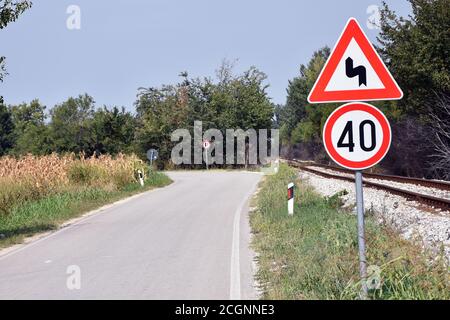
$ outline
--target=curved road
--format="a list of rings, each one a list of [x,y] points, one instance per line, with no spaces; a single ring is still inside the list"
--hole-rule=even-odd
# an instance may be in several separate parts
[[[252,274],[252,255],[249,249],[248,200],[260,179],[261,174],[244,172],[186,172],[168,173],[175,182],[168,187],[148,192],[113,206],[79,221],[43,238],[0,257],[0,299],[249,299],[256,298]]]

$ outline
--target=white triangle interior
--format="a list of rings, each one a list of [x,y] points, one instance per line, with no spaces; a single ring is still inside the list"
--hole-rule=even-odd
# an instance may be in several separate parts
[[[350,43],[329,82],[325,90],[326,92],[339,91],[354,90],[377,89],[384,89],[385,87],[360,47],[357,43],[355,39],[351,39]],[[366,69],[367,77],[367,87],[363,83],[360,87],[358,76],[351,78],[346,76],[346,60],[349,56],[353,59],[354,67],[363,65]]]

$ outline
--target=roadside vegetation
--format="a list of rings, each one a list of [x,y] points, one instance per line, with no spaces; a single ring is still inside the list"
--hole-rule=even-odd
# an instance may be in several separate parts
[[[266,177],[262,184],[256,200],[256,211],[251,214],[251,223],[254,235],[253,246],[258,255],[259,265],[257,279],[261,287],[264,299],[358,299],[360,290],[359,269],[357,248],[356,221],[355,216],[341,208],[340,194],[327,198],[321,197],[309,187],[297,179],[296,170],[283,164],[278,174]],[[450,273],[442,258],[431,257],[419,247],[402,239],[386,226],[378,225],[373,216],[368,216],[366,221],[368,265],[371,284],[370,299],[450,299]],[[296,181],[295,214],[292,218],[287,215],[286,189],[288,182]]]
[[[143,160],[148,149],[155,148],[160,152],[157,166],[171,168],[170,154],[177,142],[171,141],[170,136],[173,131],[181,128],[188,129],[192,136],[194,121],[203,120],[203,131],[213,128],[219,129],[223,134],[226,129],[279,129],[283,156],[303,160],[330,161],[322,145],[322,128],[329,115],[339,104],[310,105],[307,97],[323,66],[330,54],[330,47],[324,46],[311,53],[310,61],[299,62],[299,71],[297,76],[288,82],[286,104],[274,105],[266,89],[270,85],[263,71],[252,66],[237,74],[233,71],[233,62],[225,61],[218,69],[215,77],[191,77],[188,72],[181,72],[179,81],[153,87],[136,88],[137,98],[134,104],[126,109],[119,106],[99,106],[89,94],[81,94],[55,105],[45,106],[37,99],[14,105],[0,98],[0,156],[5,155],[21,156],[30,153],[37,155],[72,152],[98,156],[104,154],[135,153]],[[375,170],[393,174],[450,180],[450,140],[448,132],[450,125],[450,28],[450,2],[446,0],[401,0],[411,3],[411,14],[406,17],[400,17],[386,4],[381,4],[378,39],[373,44],[406,95],[400,101],[374,102],[388,117],[393,130],[393,139],[391,151]],[[32,11],[32,1],[26,0],[13,1],[7,0],[0,7],[0,30],[15,21],[26,10]],[[7,80],[7,59],[0,54],[0,83]]]
[[[20,242],[26,237],[38,232],[54,229],[66,220],[103,205],[127,196],[157,187],[161,187],[170,183],[170,179],[164,174],[151,171],[145,176],[145,185],[141,188],[137,176],[137,170],[145,171],[145,164],[134,155],[127,156],[120,154],[116,157],[106,156],[88,158],[78,157],[73,154],[63,156],[53,155],[37,157],[30,155],[17,159],[13,157],[6,157],[0,158],[0,247],[10,244]]]

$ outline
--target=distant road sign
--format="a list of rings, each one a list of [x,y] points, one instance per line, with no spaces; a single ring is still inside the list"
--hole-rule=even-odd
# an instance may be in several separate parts
[[[147,152],[147,156],[148,160],[152,161],[151,162],[157,159],[158,157],[158,151],[155,149],[149,149]]]
[[[403,93],[360,26],[355,18],[350,18],[345,28],[308,97],[309,103],[323,103],[357,101],[390,100],[395,100],[403,98]]]
[[[325,148],[330,157],[338,164],[349,169],[356,170],[361,170],[369,168],[380,162],[386,155],[390,147],[392,134],[388,120],[380,110],[370,104],[358,102],[344,105],[335,110],[328,119],[324,127],[323,136]]]
[[[205,149],[209,149],[211,144],[208,140],[204,140],[202,144],[203,144],[203,148]]]

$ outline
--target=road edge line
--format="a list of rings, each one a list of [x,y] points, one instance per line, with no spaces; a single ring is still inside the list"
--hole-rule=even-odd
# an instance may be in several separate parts
[[[240,258],[240,229],[241,217],[243,209],[246,203],[250,200],[252,196],[255,192],[260,180],[254,183],[235,212],[234,217],[233,226],[233,230],[231,254],[230,279],[230,287],[229,300],[241,300],[241,281]]]

